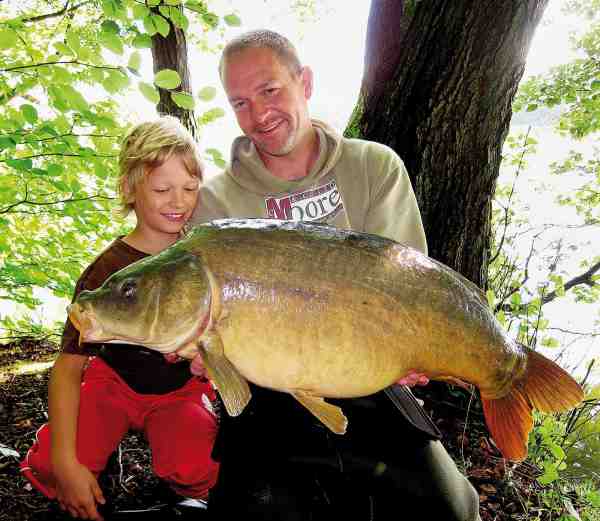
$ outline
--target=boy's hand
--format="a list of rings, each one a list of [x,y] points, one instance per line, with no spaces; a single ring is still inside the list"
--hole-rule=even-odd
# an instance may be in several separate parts
[[[196,376],[203,377],[207,377],[206,369],[203,363],[202,357],[198,353],[198,355],[194,357],[190,365],[190,369],[192,374]]]
[[[87,519],[95,521],[103,521],[103,518],[98,511],[96,507],[97,503],[104,504],[105,500],[102,492],[95,477],[88,468],[78,462],[73,463],[53,469],[56,479],[56,487],[57,499],[62,510],[68,511],[70,515],[76,518]]]

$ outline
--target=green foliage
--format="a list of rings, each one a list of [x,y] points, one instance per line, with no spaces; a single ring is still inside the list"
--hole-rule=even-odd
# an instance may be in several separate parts
[[[216,95],[216,88],[211,86],[206,86],[199,91],[198,96],[200,100],[207,102],[213,100]]]
[[[129,124],[123,99],[137,90],[155,105],[159,102],[158,87],[170,90],[173,101],[182,108],[192,110],[196,103],[192,95],[172,90],[180,87],[181,79],[174,68],[166,68],[151,78],[144,72],[143,61],[151,59],[152,35],[166,36],[170,31],[170,23],[184,30],[193,27],[193,34],[203,34],[218,27],[234,24],[240,20],[233,15],[223,18],[208,10],[205,2],[106,0],[65,4],[62,0],[34,0],[22,3],[0,2],[0,230],[0,298],[33,309],[39,305],[40,289],[68,298],[81,271],[107,243],[126,231],[129,225],[115,216],[116,159],[121,139]],[[220,108],[213,108],[200,116],[200,124],[208,123],[225,114]],[[16,329],[8,317],[0,317],[0,324],[11,330]]]
[[[590,29],[583,34],[574,38],[573,45],[581,57],[570,63],[554,68],[550,74],[533,78],[521,85],[514,107],[514,111],[525,110],[534,110],[541,106],[553,107],[560,105],[565,107],[565,111],[561,117],[559,128],[577,138],[585,136],[600,130],[600,11],[595,0],[575,0],[570,2],[566,9],[586,17],[591,21]]]
[[[567,351],[563,334],[559,334],[547,318],[546,306],[549,302],[570,300],[576,304],[598,304],[600,297],[599,256],[582,253],[587,245],[578,240],[576,230],[597,226],[599,222],[600,186],[598,150],[586,153],[572,151],[563,159],[552,164],[549,172],[536,172],[538,178],[544,179],[544,174],[568,178],[573,190],[564,190],[556,199],[557,205],[575,209],[573,222],[562,230],[551,222],[540,225],[531,224],[531,214],[537,210],[520,200],[521,177],[527,173],[539,146],[528,132],[509,135],[503,151],[503,171],[512,173],[512,181],[496,188],[493,210],[494,235],[489,273],[488,300],[498,319],[513,337],[534,349],[557,349],[557,358]],[[528,519],[578,519],[596,521],[600,519],[598,504],[600,476],[600,404],[598,387],[587,390],[585,402],[569,413],[549,415],[535,414],[534,428],[529,440],[529,462],[539,469],[538,483],[543,486],[540,497],[544,505]],[[600,33],[597,24],[592,24],[590,31],[573,41],[584,52],[579,60],[555,69],[547,77],[537,77],[522,84],[513,108],[517,111],[562,105],[566,107],[557,129],[561,133],[567,132],[576,137],[590,136],[599,130],[600,109],[596,83],[598,76],[598,44]],[[579,0],[571,3],[571,8],[583,12],[592,5],[600,5],[599,0]],[[546,189],[542,180],[539,184],[539,192]],[[598,11],[596,7],[590,10],[596,18]],[[594,332],[594,325],[590,323],[590,333]]]
[[[587,224],[600,224],[600,149],[594,149],[594,157],[585,158],[581,152],[571,151],[567,157],[561,162],[556,162],[551,165],[551,174],[555,175],[568,176],[578,182],[575,191],[558,195],[557,201],[562,205],[574,207]]]
[[[174,89],[178,87],[181,83],[181,79],[177,71],[169,69],[164,69],[155,74],[154,83],[159,87],[165,89]]]

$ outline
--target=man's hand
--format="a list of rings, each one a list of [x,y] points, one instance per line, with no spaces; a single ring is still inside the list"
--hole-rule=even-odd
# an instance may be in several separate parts
[[[396,383],[401,385],[405,385],[409,387],[413,387],[417,385],[422,386],[429,384],[429,378],[425,374],[412,371],[410,371],[407,375],[396,382]]]
[[[99,504],[105,504],[105,499],[101,490],[95,477],[88,468],[78,462],[74,462],[53,468],[56,480],[56,487],[57,499],[62,510],[69,512],[72,517],[97,521],[103,521],[103,518],[98,511],[96,505]]]
[[[198,355],[194,357],[190,365],[190,370],[193,375],[206,378],[207,376],[206,368],[203,363],[202,357],[198,353]]]

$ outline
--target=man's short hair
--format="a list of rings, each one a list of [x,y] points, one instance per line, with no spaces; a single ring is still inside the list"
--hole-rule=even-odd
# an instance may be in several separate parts
[[[202,181],[204,168],[199,155],[198,147],[193,137],[177,118],[170,116],[163,116],[154,120],[144,122],[137,125],[128,132],[123,141],[119,155],[119,173],[118,190],[120,198],[121,214],[126,215],[133,211],[134,203],[135,188],[151,170],[159,167],[175,154],[180,156],[188,173]]]
[[[225,60],[235,54],[249,48],[267,48],[272,50],[277,56],[283,65],[287,67],[291,74],[296,75],[300,74],[302,67],[295,47],[287,38],[271,30],[261,29],[246,32],[236,37],[228,42],[223,49],[219,65],[219,73],[222,80],[223,76],[223,69]]]

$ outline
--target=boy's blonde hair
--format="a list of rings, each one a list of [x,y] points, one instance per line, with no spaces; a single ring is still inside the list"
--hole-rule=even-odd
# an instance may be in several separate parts
[[[119,176],[118,189],[122,214],[127,215],[133,210],[135,198],[135,188],[144,178],[147,173],[160,166],[174,154],[180,155],[188,173],[202,181],[204,168],[200,158],[197,145],[189,131],[183,126],[177,118],[170,116],[163,116],[158,119],[141,123],[132,128],[124,138],[119,156]]]

